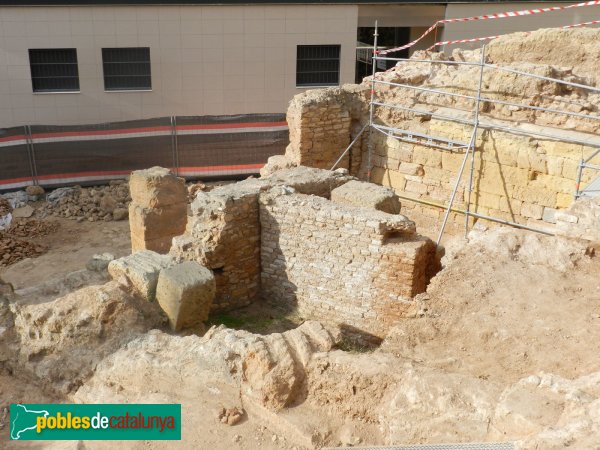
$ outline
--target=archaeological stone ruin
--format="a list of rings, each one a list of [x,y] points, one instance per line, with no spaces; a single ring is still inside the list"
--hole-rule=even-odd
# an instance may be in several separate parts
[[[109,263],[109,271],[115,279],[124,278],[150,301],[156,299],[167,314],[174,329],[180,329],[194,317],[201,322],[207,319],[208,311],[226,311],[245,306],[262,298],[297,311],[303,317],[345,327],[349,332],[382,338],[391,325],[401,318],[415,313],[414,296],[424,291],[437,266],[435,246],[428,238],[418,235],[414,223],[400,213],[400,203],[396,195],[388,188],[358,181],[347,175],[345,169],[334,172],[314,168],[296,167],[259,179],[251,179],[198,193],[193,201],[185,233],[175,237],[168,256],[156,254],[156,241],[147,239],[149,226],[139,226],[135,219],[131,221],[133,255]],[[141,202],[158,209],[161,199],[168,199],[168,204],[185,204],[186,191],[172,188],[183,184],[164,169],[154,168],[132,173],[132,202]],[[145,215],[155,230],[163,230],[165,240],[169,229],[179,225],[170,215]],[[193,280],[206,268],[210,273],[210,281]],[[136,185],[153,187],[143,191],[144,198],[136,192]],[[132,205],[131,215],[138,214]]]
[[[580,164],[586,158],[599,168],[600,91],[596,60],[600,57],[600,30],[541,30],[494,39],[482,50],[455,50],[449,53],[419,52],[376,76],[381,85],[368,77],[361,84],[311,90],[294,96],[286,113],[291,139],[285,153],[271,157],[258,176],[242,180],[186,181],[167,167],[149,167],[103,186],[63,187],[47,192],[38,186],[0,196],[0,268],[0,437],[10,435],[10,403],[181,403],[183,438],[177,443],[131,441],[122,448],[188,448],[293,450],[383,446],[453,445],[521,450],[600,449],[600,365],[595,344],[600,340],[600,196],[578,194],[600,175]],[[106,445],[82,439],[39,448],[102,450]],[[476,112],[467,99],[481,78],[481,90]],[[435,144],[473,140],[469,149]],[[448,210],[448,223],[440,243],[434,241]],[[392,106],[372,108],[371,94],[376,102]],[[466,208],[489,219],[465,215]],[[468,124],[478,113],[477,129]],[[80,244],[94,256],[79,253]],[[441,87],[457,96],[439,94]]]

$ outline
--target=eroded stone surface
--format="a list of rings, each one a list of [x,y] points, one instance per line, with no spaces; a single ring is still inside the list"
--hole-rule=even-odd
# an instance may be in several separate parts
[[[215,281],[212,271],[195,262],[183,262],[160,271],[156,291],[156,299],[163,310],[167,314],[172,330],[178,330],[190,327],[197,326],[207,320],[215,294]]]
[[[184,232],[187,221],[187,190],[183,179],[175,176],[167,169],[159,167],[154,167],[149,169],[132,172],[129,182],[130,192],[132,201],[129,206],[129,213],[132,247],[132,251],[148,249],[165,254],[169,251],[173,237],[180,235]]]
[[[108,271],[113,279],[130,285],[143,297],[150,301],[155,300],[157,282],[160,271],[165,268],[170,267],[174,262],[169,256],[156,253],[148,250],[144,250],[112,261],[108,264]]]
[[[401,204],[399,199],[392,189],[370,183],[353,180],[331,191],[331,200],[335,203],[375,209],[384,212],[392,214],[396,214],[400,213]]]

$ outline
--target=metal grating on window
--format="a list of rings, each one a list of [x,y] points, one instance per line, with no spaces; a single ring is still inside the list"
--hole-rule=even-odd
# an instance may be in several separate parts
[[[151,90],[151,77],[150,50],[148,47],[138,47],[136,48],[103,48],[102,51],[104,78],[105,90]]]
[[[60,92],[79,91],[79,81],[76,49],[72,48],[66,49],[29,49],[29,55],[33,92]]]
[[[297,56],[296,85],[300,87],[309,86],[337,86],[339,82],[340,56],[340,45],[299,45],[297,48]]]

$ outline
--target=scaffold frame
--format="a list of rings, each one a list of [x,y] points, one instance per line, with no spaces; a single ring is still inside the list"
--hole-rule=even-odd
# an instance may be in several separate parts
[[[416,59],[381,56],[378,46],[378,24],[376,20],[372,55],[372,71],[368,121],[357,134],[332,167],[334,170],[368,128],[369,132],[367,144],[367,179],[371,181],[373,165],[373,133],[378,132],[390,137],[414,144],[429,146],[443,151],[464,152],[464,156],[449,199],[444,207],[445,211],[436,242],[440,245],[451,211],[465,214],[465,238],[469,232],[469,217],[491,221],[544,234],[553,234],[547,230],[522,224],[496,217],[479,214],[471,210],[471,200],[475,170],[475,160],[477,136],[481,129],[502,131],[512,134],[565,142],[582,145],[597,149],[590,155],[581,157],[574,194],[575,199],[582,197],[581,183],[583,170],[587,169],[600,170],[600,167],[589,162],[600,153],[600,138],[596,141],[579,139],[566,135],[554,134],[550,132],[511,126],[491,120],[483,121],[480,112],[482,103],[495,104],[511,107],[591,120],[600,122],[600,117],[583,113],[502,100],[482,95],[484,71],[489,70],[502,71],[525,77],[552,82],[594,93],[600,93],[600,88],[541,75],[533,74],[495,64],[486,63],[486,43],[482,44],[479,61],[449,61],[442,59]],[[394,61],[398,65],[406,62],[415,63],[475,66],[480,68],[478,83],[472,95],[402,83],[395,83],[376,78],[378,73],[386,73],[376,71],[377,61]],[[416,116],[429,116],[433,118],[473,126],[469,142],[462,142],[376,123],[374,119],[376,108],[398,109]],[[456,116],[385,102],[376,98],[377,88],[380,84],[391,88],[402,88],[410,90],[415,93],[426,92],[457,98],[473,102],[473,107],[470,111],[451,107],[446,109],[459,111]],[[471,161],[469,169],[464,210],[455,209],[453,204],[470,157]],[[432,206],[432,202],[421,199],[402,196],[403,199]],[[470,117],[464,118],[466,112]]]

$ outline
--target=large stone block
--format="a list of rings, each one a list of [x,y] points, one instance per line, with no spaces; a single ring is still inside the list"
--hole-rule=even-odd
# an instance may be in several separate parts
[[[153,301],[155,297],[157,283],[159,274],[161,270],[170,266],[174,263],[171,257],[165,255],[161,255],[152,251],[145,250],[133,254],[110,262],[108,266],[108,271],[112,278],[119,281],[125,280],[136,291],[149,301]]]
[[[160,272],[156,292],[157,301],[168,316],[171,327],[175,330],[197,326],[207,320],[215,295],[216,290],[215,279],[212,271],[195,262],[183,262]]]
[[[185,185],[184,179],[178,177],[171,173],[168,169],[160,167],[153,167],[149,169],[136,171],[131,173],[129,184],[132,201],[138,205],[153,208],[164,205],[170,205],[187,202],[187,191]]]
[[[335,189],[331,193],[331,199],[334,203],[370,208],[385,212],[392,214],[399,214],[401,205],[398,197],[391,189],[369,183],[358,181],[349,181],[349,182]]]
[[[187,222],[187,205],[183,203],[169,205],[158,208],[150,208],[131,203],[129,207],[129,216],[132,245],[132,251],[136,251],[146,249],[162,253],[168,253],[171,243],[173,237],[183,234],[185,230]]]

